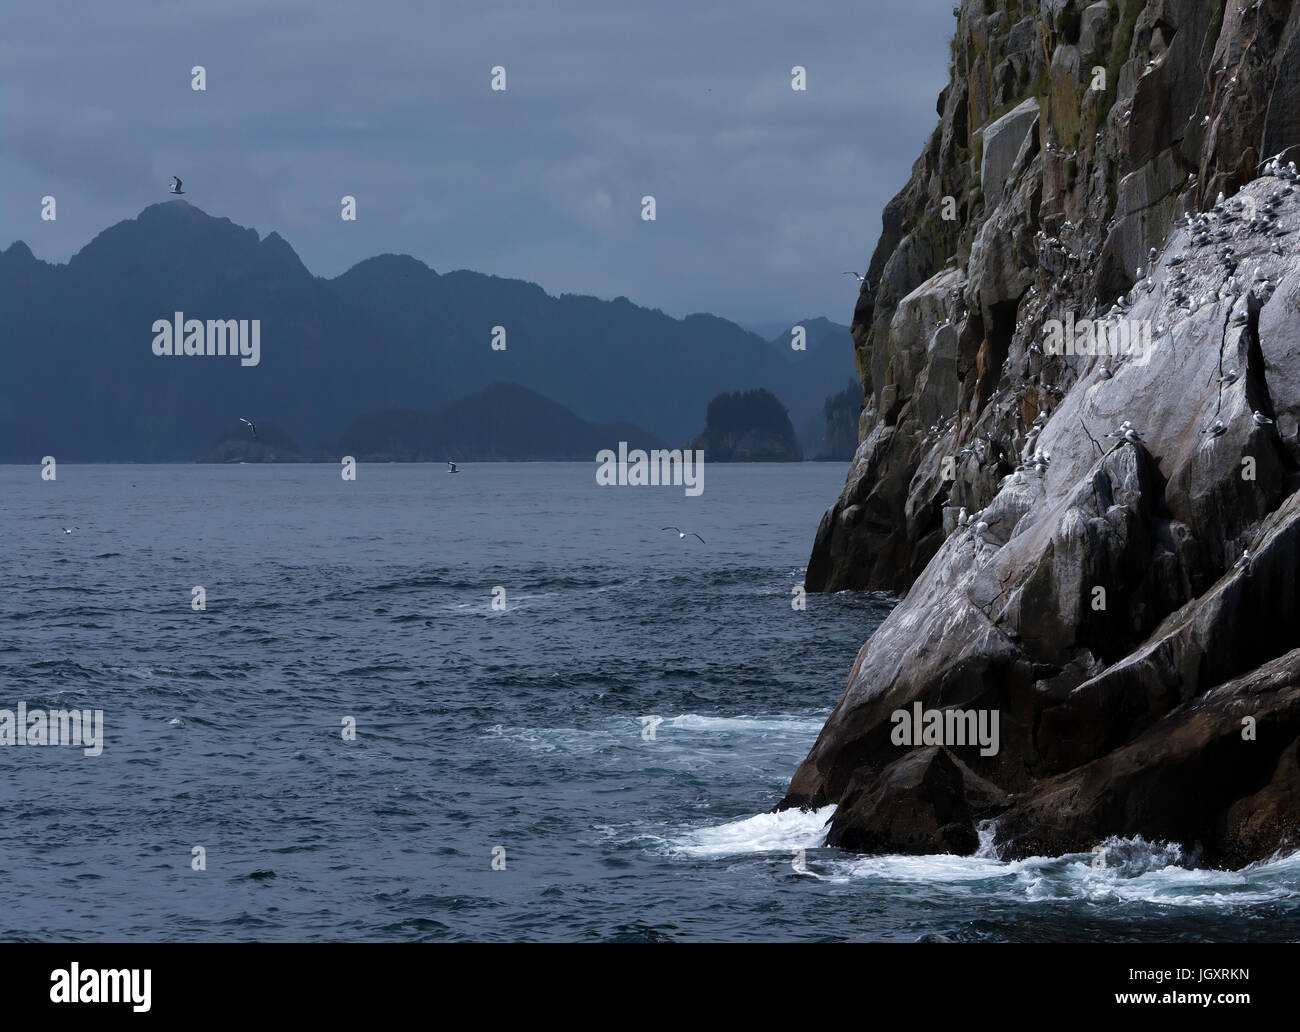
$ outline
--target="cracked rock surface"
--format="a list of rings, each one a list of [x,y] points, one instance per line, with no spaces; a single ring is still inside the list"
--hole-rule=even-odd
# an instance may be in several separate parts
[[[905,596],[857,656],[844,693],[780,805],[837,806],[829,842],[867,852],[973,852],[978,821],[996,817],[995,844],[1008,856],[1087,849],[1111,835],[1138,835],[1198,846],[1207,862],[1242,864],[1300,845],[1300,439],[1300,175],[1300,4],[1279,0],[1223,8],[1191,0],[1106,3],[964,3],[957,23],[952,80],[938,99],[940,120],[904,189],[891,202],[853,321],[856,356],[865,394],[858,449],[841,496],[821,520],[805,580],[810,590],[885,589]],[[913,706],[998,712],[1000,749],[989,756],[973,745],[898,746],[890,715]]]

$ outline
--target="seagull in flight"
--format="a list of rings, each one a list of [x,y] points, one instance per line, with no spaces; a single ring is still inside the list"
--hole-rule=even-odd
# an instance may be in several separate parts
[[[453,474],[461,472],[458,468],[457,464],[449,460],[446,460],[449,468],[447,472]]]
[[[242,422],[249,426],[252,433],[253,438],[257,438],[257,431],[255,423],[242,417],[239,417],[241,422]]]
[[[66,535],[72,533],[74,528],[63,527],[63,531]]]
[[[671,530],[678,533],[679,540],[681,540],[688,536],[688,532],[684,532],[674,525],[661,528],[661,530]],[[697,537],[702,543],[706,543],[702,537],[694,532],[689,532],[691,536]]]
[[[181,189],[182,185],[182,181],[177,177],[173,175],[172,180],[172,185],[169,192],[173,194],[182,194],[185,192]]]

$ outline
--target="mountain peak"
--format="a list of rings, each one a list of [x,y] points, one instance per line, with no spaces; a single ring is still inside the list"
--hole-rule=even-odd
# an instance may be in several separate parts
[[[34,261],[36,260],[28,245],[23,240],[17,240],[6,250],[0,253],[4,257],[9,259],[27,261]]]
[[[159,202],[146,206],[133,221],[144,223],[155,222],[183,222],[196,223],[205,220],[230,222],[230,219],[219,219],[187,201],[178,198],[167,201]]]
[[[386,289],[409,283],[424,283],[439,276],[436,272],[420,260],[408,255],[387,253],[361,260],[332,281],[342,289],[375,290],[382,286]]]
[[[310,275],[297,253],[289,243],[275,231],[271,231],[261,240],[261,248],[264,254],[285,266]]]

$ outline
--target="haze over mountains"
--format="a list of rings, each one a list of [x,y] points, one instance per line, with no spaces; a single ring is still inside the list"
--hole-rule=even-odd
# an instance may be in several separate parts
[[[632,447],[650,449],[667,445],[633,424],[618,422],[597,425],[583,421],[562,406],[516,384],[495,383],[436,412],[396,410],[368,413],[349,423],[338,444],[338,452],[355,456],[360,461],[591,461],[599,451],[623,440]]]
[[[409,256],[383,255],[363,261],[332,281],[314,277],[279,234],[260,235],[180,200],[157,204],[104,231],[63,266],[39,261],[22,241],[0,253],[0,343],[8,384],[0,393],[0,462],[35,462],[48,453],[64,461],[170,461],[202,458],[240,415],[274,424],[301,444],[304,457],[334,457],[345,430],[367,414],[392,410],[435,411],[500,382],[520,385],[570,410],[582,424],[633,424],[655,438],[677,445],[702,430],[707,402],[720,392],[766,387],[785,403],[801,435],[820,436],[822,404],[853,372],[848,329],[820,318],[805,320],[807,351],[791,351],[788,331],[768,341],[712,314],[675,319],[620,297],[610,301],[576,295],[549,296],[535,284],[464,271],[440,274]],[[151,348],[155,320],[172,320],[178,311],[187,319],[260,320],[260,362],[250,367],[231,356],[157,356]],[[491,347],[496,326],[506,328],[505,350]],[[484,425],[495,417],[490,405],[478,414]],[[511,396],[494,390],[484,400]],[[821,444],[804,441],[810,455]]]

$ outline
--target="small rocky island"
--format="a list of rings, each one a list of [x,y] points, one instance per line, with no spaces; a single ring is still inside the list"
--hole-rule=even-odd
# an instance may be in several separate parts
[[[700,449],[704,451],[706,461],[721,462],[802,462],[803,453],[785,406],[769,391],[761,389],[718,394],[707,406],[706,428],[701,435],[686,445],[687,449]]]

